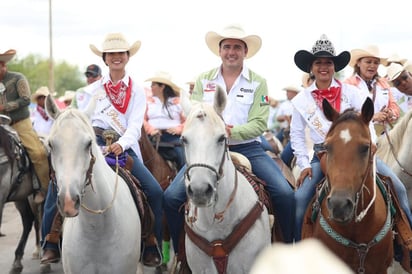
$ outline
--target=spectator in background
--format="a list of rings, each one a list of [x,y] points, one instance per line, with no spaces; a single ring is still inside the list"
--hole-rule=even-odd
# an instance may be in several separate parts
[[[408,71],[408,66],[407,62],[405,67],[397,63],[392,63],[387,69],[387,77],[391,84],[391,85],[395,87],[399,92],[398,96],[396,96],[398,106],[400,107],[401,116],[408,111],[412,110],[412,75],[410,71]]]
[[[33,111],[31,116],[33,128],[39,135],[46,136],[48,135],[52,126],[53,121],[47,114],[45,110],[45,100],[46,96],[50,94],[48,87],[44,86],[38,89],[31,97],[31,102],[36,103],[36,107]]]
[[[102,77],[102,73],[101,69],[98,65],[94,64],[92,64],[87,67],[85,74],[87,80],[87,84],[89,85]]]
[[[180,104],[180,87],[173,83],[171,75],[166,72],[159,72],[145,81],[151,81],[152,96],[147,98],[147,105],[144,120],[144,127],[147,134],[151,137],[158,137],[161,144],[159,146],[159,152],[161,156],[176,163],[177,169],[180,170],[185,162],[183,148],[181,145],[180,139],[185,119],[182,108]]]
[[[95,83],[102,78],[102,73],[101,69],[98,65],[94,64],[92,64],[87,67],[85,74],[84,72],[87,82],[87,86],[82,87],[77,90],[70,105],[72,107],[76,108],[85,109],[86,106],[83,105],[82,102],[88,102],[88,100],[84,100],[84,98],[88,96],[87,94],[88,94],[94,89],[92,85],[94,83]]]
[[[75,91],[68,90],[66,91],[65,91],[64,95],[59,98],[59,100],[65,104],[65,108],[66,107],[70,106],[75,96]]]

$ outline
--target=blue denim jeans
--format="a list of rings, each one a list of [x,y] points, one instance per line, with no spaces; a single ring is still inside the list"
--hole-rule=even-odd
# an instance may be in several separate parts
[[[393,183],[394,189],[397,194],[399,201],[401,207],[408,219],[410,225],[412,226],[412,216],[411,211],[409,205],[407,194],[405,186],[400,180],[397,176],[382,160],[377,157],[376,158],[376,164],[377,172],[385,176],[390,177]]]
[[[131,148],[125,151],[131,156],[133,160],[133,164],[131,172],[133,176],[138,179],[147,198],[149,204],[154,214],[155,218],[154,231],[160,248],[161,247],[162,241],[162,233],[163,225],[162,227],[163,205],[162,206],[163,198],[163,191],[159,184],[156,180],[151,173],[137,156]],[[105,145],[105,143],[101,136],[96,135],[98,145]]]
[[[57,211],[57,187],[52,180],[49,184],[47,193],[44,206],[44,210],[43,215],[41,227],[41,245],[43,249],[50,249],[54,250],[59,251],[59,248],[57,244],[51,243],[44,240],[49,232],[50,233],[53,220]]]
[[[261,179],[265,181],[267,185],[267,189],[270,195],[276,216],[275,218],[279,223],[284,241],[290,244],[293,240],[294,214],[295,208],[294,191],[284,177],[276,163],[266,154],[259,142],[251,142],[253,143],[231,146],[229,150],[240,153],[247,157],[251,163],[253,173]],[[164,194],[164,208],[169,227],[170,232],[173,242],[175,252],[178,252],[178,246],[179,236],[182,230],[184,221],[183,210],[178,211],[186,201],[186,193],[184,181],[184,174],[186,167],[185,165],[179,172],[171,184],[166,190]]]
[[[289,167],[291,167],[292,162],[294,155],[293,150],[291,146],[291,142],[289,141],[284,147],[280,157],[281,157],[282,161]]]
[[[307,208],[312,198],[315,194],[316,190],[316,185],[323,179],[324,175],[321,170],[319,158],[315,154],[312,159],[311,163],[312,173],[312,178],[306,177],[302,184],[295,192],[296,213],[295,218],[295,231],[294,233],[295,241],[301,241],[301,235],[304,216]]]

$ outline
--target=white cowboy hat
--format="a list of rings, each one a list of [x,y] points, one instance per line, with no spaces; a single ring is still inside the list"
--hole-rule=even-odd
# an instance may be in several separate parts
[[[351,50],[351,58],[349,64],[350,66],[354,67],[359,59],[366,57],[374,57],[380,59],[380,64],[387,66],[388,63],[387,58],[383,58],[380,54],[379,49],[377,46],[373,45],[369,45],[362,49],[355,49]]]
[[[134,55],[139,49],[141,45],[141,41],[137,41],[130,46],[123,35],[124,34],[118,33],[111,33],[106,36],[106,37],[103,43],[102,44],[102,49],[101,51],[97,49],[97,47],[91,44],[89,46],[92,51],[97,55],[101,57],[105,52],[125,52],[129,51],[129,55],[130,57]]]
[[[12,49],[10,49],[5,52],[1,54],[0,55],[0,62],[2,62],[6,63],[10,61],[15,55],[16,54],[16,50]]]
[[[400,75],[405,69],[403,66],[397,63],[392,63],[388,66],[387,71],[387,78],[390,82],[394,80],[400,76]]]
[[[176,85],[172,80],[172,76],[168,73],[163,71],[157,71],[154,76],[145,80],[146,81],[156,82],[168,85],[169,86],[177,93],[179,93],[181,89],[181,88]]]
[[[406,58],[402,58],[397,54],[395,53],[393,54],[387,58],[387,60],[388,64],[393,63],[398,63],[402,65],[404,65],[407,61],[407,59]]]
[[[63,102],[68,101],[70,101],[74,99],[76,92],[71,90],[67,90],[69,91],[65,91],[64,95],[60,97],[59,96],[59,101]]]
[[[348,51],[344,51],[337,55],[336,55],[334,47],[332,43],[324,33],[320,38],[320,39],[316,41],[310,52],[306,50],[300,50],[295,53],[294,60],[295,63],[298,68],[307,73],[310,73],[311,66],[314,60],[321,57],[328,58],[332,59],[335,69],[336,73],[337,72],[343,69],[348,63],[350,59],[350,54]]]
[[[300,91],[300,89],[298,87],[294,86],[287,86],[285,87],[281,90],[288,91],[293,91],[297,93],[301,92]]]
[[[238,39],[243,41],[247,45],[248,51],[246,58],[250,58],[258,52],[262,45],[262,41],[260,37],[256,35],[247,35],[241,26],[234,24],[235,25],[230,25],[224,28],[221,33],[211,31],[207,33],[205,37],[206,43],[209,48],[215,55],[219,56],[219,50],[220,42],[225,39]]]
[[[48,87],[44,86],[43,86],[38,89],[37,89],[35,93],[31,95],[31,100],[32,102],[36,102],[38,98],[38,97],[42,96],[46,96],[45,97],[50,94]]]

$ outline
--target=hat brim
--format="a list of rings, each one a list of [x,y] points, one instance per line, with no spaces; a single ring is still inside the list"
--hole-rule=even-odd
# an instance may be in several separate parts
[[[353,49],[355,50],[351,50],[351,58],[349,64],[352,67],[354,67],[359,59],[366,57],[372,57],[380,59],[380,64],[387,66],[388,64],[388,58],[383,58],[379,56],[376,56],[375,54],[362,49]]]
[[[89,47],[92,51],[94,53],[98,56],[102,57],[103,53],[108,52],[125,52],[129,51],[129,57],[131,57],[135,54],[137,53],[141,46],[141,42],[139,41],[137,41],[131,45],[130,48],[121,48],[108,50],[102,51],[100,50],[95,46],[91,44],[90,43]]]
[[[2,54],[0,54],[0,62],[2,62],[6,63],[10,61],[15,55],[16,54],[16,50],[13,49],[9,49],[11,50],[8,50]]]
[[[175,84],[169,80],[163,78],[157,77],[152,77],[145,80],[147,82],[155,82],[165,84],[170,86],[173,90],[174,91],[179,95],[180,93],[181,88],[179,87]]]
[[[219,45],[222,40],[227,39],[235,39],[243,41],[247,46],[248,50],[247,54],[246,59],[253,57],[260,49],[262,44],[262,41],[260,37],[256,35],[250,35],[242,37],[232,36],[234,37],[225,37],[215,32],[208,32],[205,37],[206,43],[208,47],[215,55],[220,56],[219,51]]]
[[[328,58],[332,59],[335,68],[335,72],[339,71],[346,67],[350,60],[350,52],[346,51],[341,52],[339,55],[335,56],[330,53],[326,51],[320,51],[314,54],[305,50],[301,50],[296,53],[294,57],[294,61],[297,67],[304,72],[310,73],[312,64],[315,59],[320,58]]]

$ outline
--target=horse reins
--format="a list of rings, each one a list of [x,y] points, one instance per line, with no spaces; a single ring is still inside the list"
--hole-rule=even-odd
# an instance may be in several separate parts
[[[113,194],[112,199],[108,205],[103,209],[99,209],[97,210],[91,209],[88,207],[83,203],[81,203],[81,207],[87,211],[87,212],[95,214],[102,214],[112,207],[117,193],[119,177],[118,171],[119,169],[118,157],[116,154],[116,175],[115,188]],[[90,164],[89,168],[87,172],[87,182],[85,185],[86,187],[89,183],[90,184],[93,191],[95,191],[94,190],[91,178],[92,178],[92,170],[96,159],[94,155],[93,156],[92,151],[90,151],[91,157]]]

